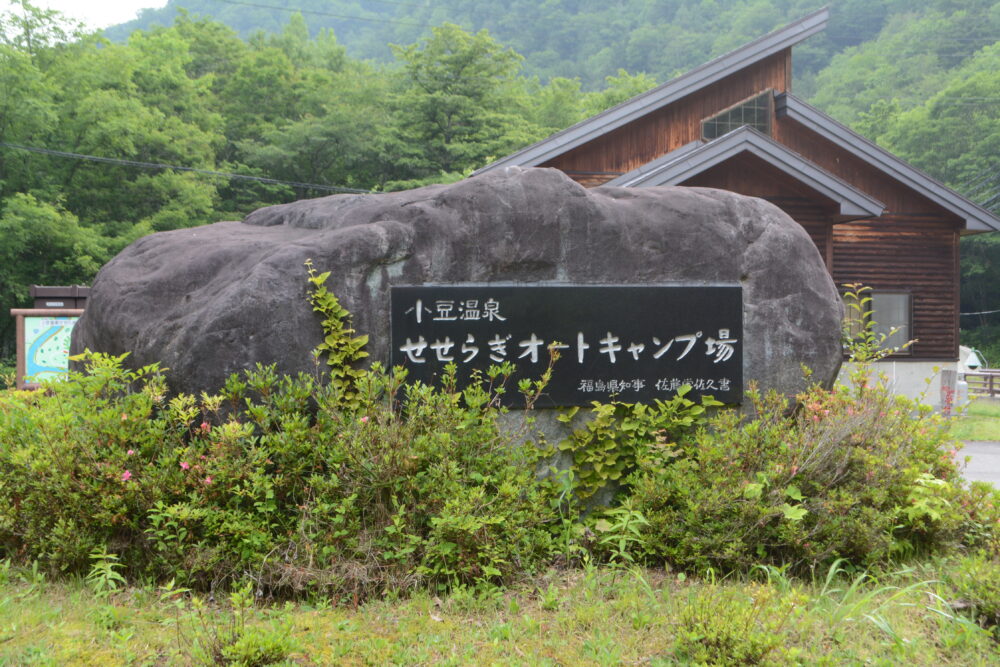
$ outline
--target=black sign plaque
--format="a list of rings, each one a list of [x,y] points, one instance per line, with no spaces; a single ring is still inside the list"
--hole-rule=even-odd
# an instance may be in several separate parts
[[[457,364],[459,378],[467,378],[473,370],[508,361],[515,364],[514,386],[509,387],[504,401],[513,408],[524,402],[516,390],[516,381],[526,377],[537,379],[549,364],[548,346],[555,344],[560,353],[549,384],[537,407],[587,405],[594,401],[651,402],[653,398],[670,399],[682,385],[691,385],[691,396],[708,395],[729,404],[742,402],[742,288],[738,285],[695,286],[493,285],[392,286],[391,290],[391,364],[409,369],[409,379],[434,384],[448,362]]]

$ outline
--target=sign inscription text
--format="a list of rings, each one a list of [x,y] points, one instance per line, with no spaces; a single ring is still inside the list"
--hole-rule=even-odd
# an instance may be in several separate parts
[[[516,381],[526,377],[537,379],[548,365],[550,345],[561,354],[553,369],[553,378],[537,406],[589,405],[593,401],[650,402],[653,398],[668,399],[683,385],[691,385],[693,396],[710,395],[726,403],[739,403],[742,398],[742,291],[739,285],[709,286],[544,286],[442,285],[391,287],[391,364],[407,367],[410,379],[434,384],[448,362],[457,365],[459,378],[467,378],[475,368],[484,371],[491,365],[510,362],[517,368],[504,402],[514,407],[523,402],[516,390]]]

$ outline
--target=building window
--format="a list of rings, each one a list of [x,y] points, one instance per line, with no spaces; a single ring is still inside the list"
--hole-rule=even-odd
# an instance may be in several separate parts
[[[880,349],[895,349],[892,356],[904,356],[912,354],[912,346],[906,344],[912,340],[912,294],[905,292],[873,290],[861,293],[862,298],[872,299],[861,306],[862,312],[851,306],[852,301],[845,296],[845,332],[852,338],[856,337],[870,326],[876,341],[881,341]]]
[[[773,116],[773,90],[768,90],[741,102],[713,116],[702,121],[702,137],[705,141],[714,139],[743,126],[749,126],[766,135],[771,136],[771,120]]]

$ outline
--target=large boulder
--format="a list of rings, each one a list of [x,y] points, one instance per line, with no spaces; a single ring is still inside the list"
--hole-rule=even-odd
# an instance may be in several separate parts
[[[762,200],[713,189],[674,187],[585,189],[557,170],[509,168],[448,185],[387,194],[333,196],[260,209],[242,220],[154,234],[134,242],[98,273],[86,311],[74,330],[72,351],[130,352],[133,366],[163,362],[173,391],[215,391],[229,374],[259,363],[276,363],[281,372],[314,371],[312,351],[321,340],[320,322],[307,301],[304,261],[311,258],[318,271],[332,271],[327,286],[353,315],[355,329],[370,336],[370,358],[385,361],[389,356],[389,286],[456,283],[639,284],[673,282],[742,284],[743,290],[743,378],[790,395],[803,389],[802,363],[814,370],[814,378],[831,383],[843,357],[839,337],[843,305],[813,242],[802,228],[779,209]]]

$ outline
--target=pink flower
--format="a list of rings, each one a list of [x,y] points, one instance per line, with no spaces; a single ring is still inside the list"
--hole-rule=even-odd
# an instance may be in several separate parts
[[[206,476],[206,477],[203,481],[204,484],[206,485],[210,485],[212,482],[213,481],[211,476]]]
[[[369,419],[369,417],[367,416],[365,416],[360,419],[361,424],[362,423],[367,423]]]
[[[128,457],[129,456],[134,455],[135,451],[133,449],[129,449],[127,452]]]
[[[126,421],[128,420],[128,416],[126,413],[122,413],[121,416],[121,421]]]
[[[180,464],[181,469],[186,470],[190,469],[190,464],[185,461],[181,461]]]
[[[130,480],[132,475],[130,471],[129,470],[125,470],[122,474],[121,478],[123,482],[126,482]]]
[[[203,432],[207,432],[211,429],[210,425],[206,422],[203,421],[200,426],[200,428]]]

